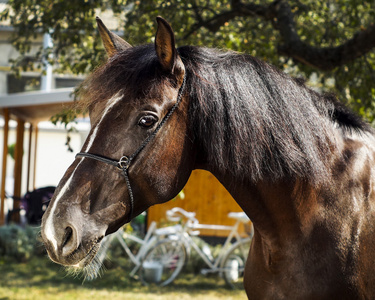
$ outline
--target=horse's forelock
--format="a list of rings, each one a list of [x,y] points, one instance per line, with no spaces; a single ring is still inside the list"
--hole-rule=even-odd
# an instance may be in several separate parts
[[[149,97],[154,97],[160,94],[165,85],[174,85],[173,79],[162,72],[153,45],[145,45],[143,46],[133,47],[119,53],[110,58],[107,62],[95,70],[80,86],[77,93],[78,97],[77,106],[81,111],[85,111],[91,106],[102,101],[106,101],[116,94],[121,92],[126,99],[134,101],[140,100]]]

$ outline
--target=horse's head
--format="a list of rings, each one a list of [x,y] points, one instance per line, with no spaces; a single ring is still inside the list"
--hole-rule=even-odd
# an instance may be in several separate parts
[[[155,47],[151,46],[132,47],[118,36],[112,33],[98,20],[99,31],[109,58],[108,62],[91,76],[82,86],[83,94],[82,98],[88,106],[92,128],[81,151],[67,171],[58,186],[42,222],[42,236],[51,259],[58,263],[69,266],[85,267],[91,262],[97,251],[104,236],[115,231],[121,226],[153,204],[164,202],[174,197],[183,187],[191,172],[195,153],[188,130],[187,99],[184,95],[184,84],[185,69],[175,47],[173,31],[167,22],[158,17],[158,28],[155,39]],[[124,159],[130,160],[130,164],[124,163]],[[123,157],[121,164],[116,163]]]

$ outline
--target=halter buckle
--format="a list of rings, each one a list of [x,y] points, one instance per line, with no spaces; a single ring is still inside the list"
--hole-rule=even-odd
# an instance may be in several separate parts
[[[123,170],[127,170],[129,167],[130,163],[130,159],[126,156],[122,156],[118,162],[117,164],[117,168]]]

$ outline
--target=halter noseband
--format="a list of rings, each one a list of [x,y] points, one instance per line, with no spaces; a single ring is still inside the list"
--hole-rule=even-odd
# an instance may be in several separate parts
[[[123,172],[128,190],[130,201],[130,210],[128,223],[130,221],[133,214],[134,204],[134,198],[129,178],[128,170],[131,163],[134,159],[147,145],[156,135],[163,125],[165,124],[176,109],[181,101],[183,92],[185,85],[185,76],[178,92],[176,103],[172,107],[155,129],[142,143],[139,147],[132,155],[128,156],[124,155],[118,160],[107,158],[103,156],[98,155],[85,152],[81,152],[76,154],[76,158],[80,157],[85,158],[89,158],[111,165],[116,167]]]

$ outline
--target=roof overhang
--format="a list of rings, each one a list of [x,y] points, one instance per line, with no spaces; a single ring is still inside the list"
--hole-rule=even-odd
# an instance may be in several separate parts
[[[75,88],[65,88],[61,89],[57,89],[49,91],[41,91],[21,93],[4,95],[0,95],[0,108],[7,108],[12,116],[23,120],[29,122],[33,123],[48,120],[54,115],[61,112],[73,104],[74,100],[73,92]]]

